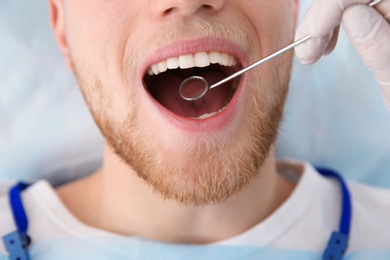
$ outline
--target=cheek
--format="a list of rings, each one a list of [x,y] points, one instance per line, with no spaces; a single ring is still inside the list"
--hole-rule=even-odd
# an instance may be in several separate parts
[[[84,95],[92,110],[99,114],[104,105],[105,113],[116,118],[125,118],[135,105],[134,94],[132,90],[134,84],[128,84],[127,80],[130,72],[126,70],[124,63],[126,44],[131,40],[133,28],[135,23],[129,21],[134,18],[135,14],[131,10],[126,12],[123,10],[127,10],[124,5],[125,1],[118,1],[108,4],[111,1],[82,1],[78,2],[70,0],[67,4],[66,13],[66,32],[70,55],[79,80],[79,84],[83,90]],[[105,10],[105,14],[101,15],[102,10]]]
[[[122,61],[124,54],[124,47],[132,30],[132,20],[136,14],[136,10],[128,8],[129,1],[120,0],[113,3],[110,1],[96,1],[86,0],[82,1],[74,0],[69,0],[66,5],[66,33],[68,44],[72,53],[73,58],[91,68],[98,68],[101,75],[106,74],[112,68],[117,71],[119,65],[122,71]]]
[[[291,0],[275,0],[271,2],[267,1],[262,1],[255,4],[247,6],[248,10],[246,12],[257,33],[258,41],[261,46],[262,57],[266,56],[291,43],[293,39],[295,18],[294,17],[294,2]]]

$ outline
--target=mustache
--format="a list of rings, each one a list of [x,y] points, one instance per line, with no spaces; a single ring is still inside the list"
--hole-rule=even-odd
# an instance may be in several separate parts
[[[243,25],[229,21],[206,20],[201,18],[197,18],[186,21],[176,22],[173,24],[167,24],[162,27],[152,35],[145,44],[139,44],[135,47],[130,48],[126,47],[124,60],[124,64],[125,71],[130,71],[137,67],[137,65],[141,63],[144,57],[156,50],[180,40],[184,39],[209,37],[210,38],[228,40],[250,55],[253,49],[251,45],[252,40],[249,35],[249,29]]]

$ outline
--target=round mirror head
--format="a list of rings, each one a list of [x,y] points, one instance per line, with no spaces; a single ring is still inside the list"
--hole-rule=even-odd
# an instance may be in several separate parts
[[[179,94],[184,100],[191,101],[195,101],[203,97],[207,92],[209,88],[207,81],[202,77],[198,76],[191,76],[183,81],[180,85],[179,90]]]

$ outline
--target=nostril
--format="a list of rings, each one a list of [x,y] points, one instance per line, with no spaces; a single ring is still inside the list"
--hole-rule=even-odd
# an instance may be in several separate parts
[[[207,4],[203,4],[202,7],[204,9],[208,10],[214,8],[212,6]]]
[[[173,5],[164,4],[162,0],[161,3],[162,1],[161,5],[159,2],[157,9],[161,11],[158,12],[164,17],[172,16],[173,15],[177,15],[188,16],[193,15],[199,11],[202,12],[211,13],[219,10],[223,7],[219,3],[218,5],[216,0],[210,1],[212,0],[189,0],[187,1],[177,1],[177,4]]]
[[[173,12],[175,8],[173,7],[174,8],[170,8],[166,10],[165,10],[163,14],[166,15],[168,15],[172,13]]]

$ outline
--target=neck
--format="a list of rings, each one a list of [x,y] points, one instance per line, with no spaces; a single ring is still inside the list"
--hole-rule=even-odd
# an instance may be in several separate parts
[[[291,192],[293,187],[278,174],[273,153],[268,157],[256,178],[252,180],[250,184],[239,193],[222,203],[203,206],[191,206],[181,205],[173,201],[166,200],[156,193],[113,153],[107,146],[102,169],[89,177],[59,188],[57,192],[64,203],[75,216],[88,225],[118,234],[130,236],[138,236],[154,240],[167,242],[201,244],[216,242],[239,234],[260,222],[270,215],[275,209],[281,205]]]

